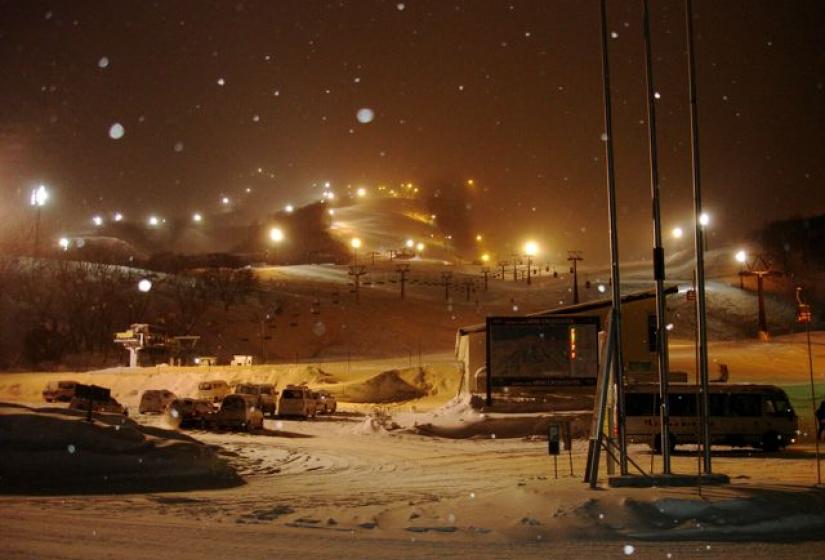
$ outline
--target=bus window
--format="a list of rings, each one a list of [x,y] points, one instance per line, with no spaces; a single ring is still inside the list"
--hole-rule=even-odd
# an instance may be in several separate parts
[[[658,414],[653,393],[627,393],[625,401],[625,412],[627,416],[649,416],[653,414]]]
[[[727,415],[727,394],[716,393],[714,394],[709,394],[709,410],[710,416],[714,416],[723,417]]]
[[[760,417],[762,412],[761,402],[762,396],[759,394],[741,394],[732,394],[730,397],[730,407],[732,415],[743,417]]]
[[[788,400],[783,396],[773,395],[765,397],[766,409],[767,414],[773,416],[793,416],[793,410]]]
[[[670,416],[696,416],[697,412],[696,403],[696,394],[685,394],[671,393],[669,396],[670,412]]]

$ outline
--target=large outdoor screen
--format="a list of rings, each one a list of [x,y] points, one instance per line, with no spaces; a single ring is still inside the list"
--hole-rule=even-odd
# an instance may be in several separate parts
[[[559,316],[544,316],[540,317],[488,317],[487,322],[487,368],[490,387],[525,386],[594,385],[598,369],[598,341],[599,317]]]

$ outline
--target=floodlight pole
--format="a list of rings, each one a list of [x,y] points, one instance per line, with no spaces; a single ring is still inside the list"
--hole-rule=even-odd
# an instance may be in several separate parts
[[[584,260],[581,255],[581,251],[568,251],[568,255],[569,255],[567,260],[572,262],[573,286],[573,304],[577,304],[580,302],[579,297],[577,266],[578,261]]]
[[[692,174],[694,205],[696,288],[696,320],[698,365],[700,381],[700,406],[702,413],[702,431],[703,465],[705,474],[712,474],[712,466],[710,449],[711,445],[709,422],[708,394],[709,390],[708,367],[706,313],[704,260],[704,228],[700,221],[702,212],[698,122],[695,65],[692,0],[686,0],[686,30],[689,73],[688,78],[689,84],[692,166]]]
[[[614,320],[612,362],[614,370],[614,381],[616,385],[616,402],[617,422],[620,456],[620,473],[625,476],[628,471],[624,408],[624,377],[623,373],[621,303],[616,201],[611,101],[608,44],[608,33],[606,11],[606,0],[600,0],[603,87],[606,163],[610,235],[612,302],[613,322]]]
[[[671,474],[669,419],[669,365],[666,323],[666,303],[664,290],[665,270],[664,250],[662,244],[660,196],[655,105],[655,91],[653,79],[652,50],[649,16],[648,0],[643,0],[643,17],[646,66],[646,76],[648,111],[648,125],[650,172],[654,238],[653,259],[656,299],[656,339],[659,376],[661,448],[664,474]]]
[[[483,267],[481,271],[484,279],[484,291],[487,292],[488,288],[488,279],[490,271],[489,267]]]

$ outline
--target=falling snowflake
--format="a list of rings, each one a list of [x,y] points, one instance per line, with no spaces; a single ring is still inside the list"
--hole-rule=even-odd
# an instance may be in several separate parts
[[[624,545],[623,550],[623,551],[625,555],[630,555],[634,554],[635,550],[635,546],[627,544],[629,545]]]
[[[260,116],[257,114],[255,114],[252,118],[253,122],[257,122],[256,123],[260,121]]]
[[[611,37],[612,39],[616,39],[620,36],[619,35],[616,31],[612,31],[611,33]]]
[[[358,110],[356,114],[356,118],[360,123],[365,124],[369,123],[373,121],[375,115],[373,110],[365,107]]]
[[[107,68],[109,64],[109,60],[108,57],[104,56],[99,59],[98,63],[98,67],[101,68]]]
[[[405,4],[403,3],[398,3],[396,6],[397,10],[402,11],[405,9]]]
[[[117,140],[122,138],[125,133],[125,129],[121,123],[115,123],[110,126],[109,133],[110,138]]]
[[[225,83],[225,79],[221,77],[222,78],[217,79],[217,84],[220,86],[224,86],[226,82]]]
[[[180,153],[178,152],[182,152],[184,148],[184,143],[179,141],[174,144],[174,151]]]
[[[75,445],[71,444],[70,443],[67,447],[67,449],[68,453],[73,454],[75,453],[76,449]]]

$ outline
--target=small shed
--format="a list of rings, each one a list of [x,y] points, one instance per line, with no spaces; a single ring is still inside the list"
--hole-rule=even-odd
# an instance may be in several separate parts
[[[653,372],[656,368],[656,343],[655,339],[656,317],[655,290],[647,290],[622,295],[622,333],[624,370],[631,372]],[[464,363],[464,378],[463,387],[472,393],[479,392],[483,386],[478,383],[478,376],[486,366],[486,323],[480,323],[475,325],[460,327],[457,332],[455,348],[456,359]],[[529,316],[563,315],[599,316],[603,327],[612,305],[611,297],[563,307],[529,314]],[[675,285],[664,290],[667,296],[679,292]]]

